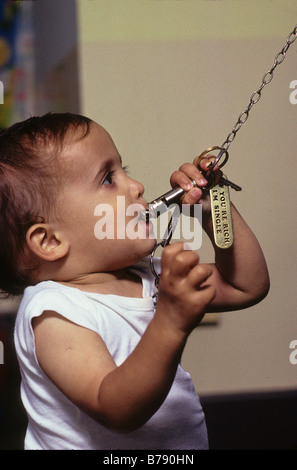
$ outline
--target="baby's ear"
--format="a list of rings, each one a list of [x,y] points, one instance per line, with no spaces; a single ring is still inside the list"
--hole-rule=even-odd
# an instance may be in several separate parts
[[[65,239],[56,231],[52,228],[50,224],[38,223],[40,224],[35,224],[28,229],[26,236],[26,241],[29,248],[36,256],[47,261],[55,261],[64,257],[69,252],[70,246],[69,242]]]

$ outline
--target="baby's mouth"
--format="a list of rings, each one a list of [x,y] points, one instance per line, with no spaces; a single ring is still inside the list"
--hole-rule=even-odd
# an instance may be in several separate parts
[[[144,210],[140,211],[139,216],[139,220],[146,221],[144,222],[149,223],[151,218],[156,218],[156,216],[152,210],[151,211],[149,204]]]

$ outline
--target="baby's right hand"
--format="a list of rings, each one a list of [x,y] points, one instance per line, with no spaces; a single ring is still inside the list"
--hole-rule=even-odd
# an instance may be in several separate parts
[[[197,251],[185,250],[183,242],[179,242],[166,247],[163,252],[161,263],[162,268],[159,285],[158,301],[156,314],[158,313],[163,316],[163,319],[169,321],[171,325],[188,334],[197,326],[203,317],[207,306],[215,296],[215,288],[206,282],[212,272],[211,266],[207,264],[199,264],[199,257]]]

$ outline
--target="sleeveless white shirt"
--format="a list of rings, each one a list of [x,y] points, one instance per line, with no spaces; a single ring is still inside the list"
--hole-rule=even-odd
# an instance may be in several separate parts
[[[207,433],[203,410],[189,374],[179,365],[174,381],[166,399],[156,413],[138,430],[125,434],[121,434],[110,430],[99,424],[75,405],[58,389],[41,369],[36,356],[32,318],[37,317],[47,310],[55,311],[72,322],[96,332],[101,336],[117,365],[121,365],[134,349],[154,314],[153,294],[154,284],[147,261],[145,260],[132,270],[142,278],[143,286],[143,298],[135,298],[89,293],[51,281],[47,281],[26,289],[17,316],[15,328],[15,345],[21,372],[21,397],[28,416],[28,424],[25,440],[25,449],[66,450],[109,450],[124,449],[129,450],[148,449],[152,450],[181,449],[208,449]]]

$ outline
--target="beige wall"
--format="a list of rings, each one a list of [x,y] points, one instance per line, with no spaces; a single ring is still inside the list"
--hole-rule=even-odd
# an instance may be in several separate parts
[[[205,148],[222,143],[235,123],[239,114],[247,105],[251,94],[260,85],[263,75],[272,65],[275,55],[282,47],[288,34],[297,22],[296,0],[219,0],[215,1],[167,0],[82,0],[78,1],[81,111],[108,129],[132,175],[144,183],[148,200],[169,189],[169,176],[183,161],[190,161]],[[266,256],[271,276],[271,289],[268,297],[258,305],[243,311],[223,314],[214,325],[203,325],[193,332],[185,351],[183,363],[190,372],[200,393],[212,393],[291,388],[297,385],[297,366],[290,363],[290,341],[297,339],[296,296],[296,126],[297,106],[290,103],[290,82],[297,79],[297,40],[292,46],[285,61],[275,72],[275,76],[231,146],[226,172],[231,179],[244,187],[241,193],[232,192],[232,198],[259,238]],[[204,236],[201,251],[202,260],[211,260],[211,250]]]

